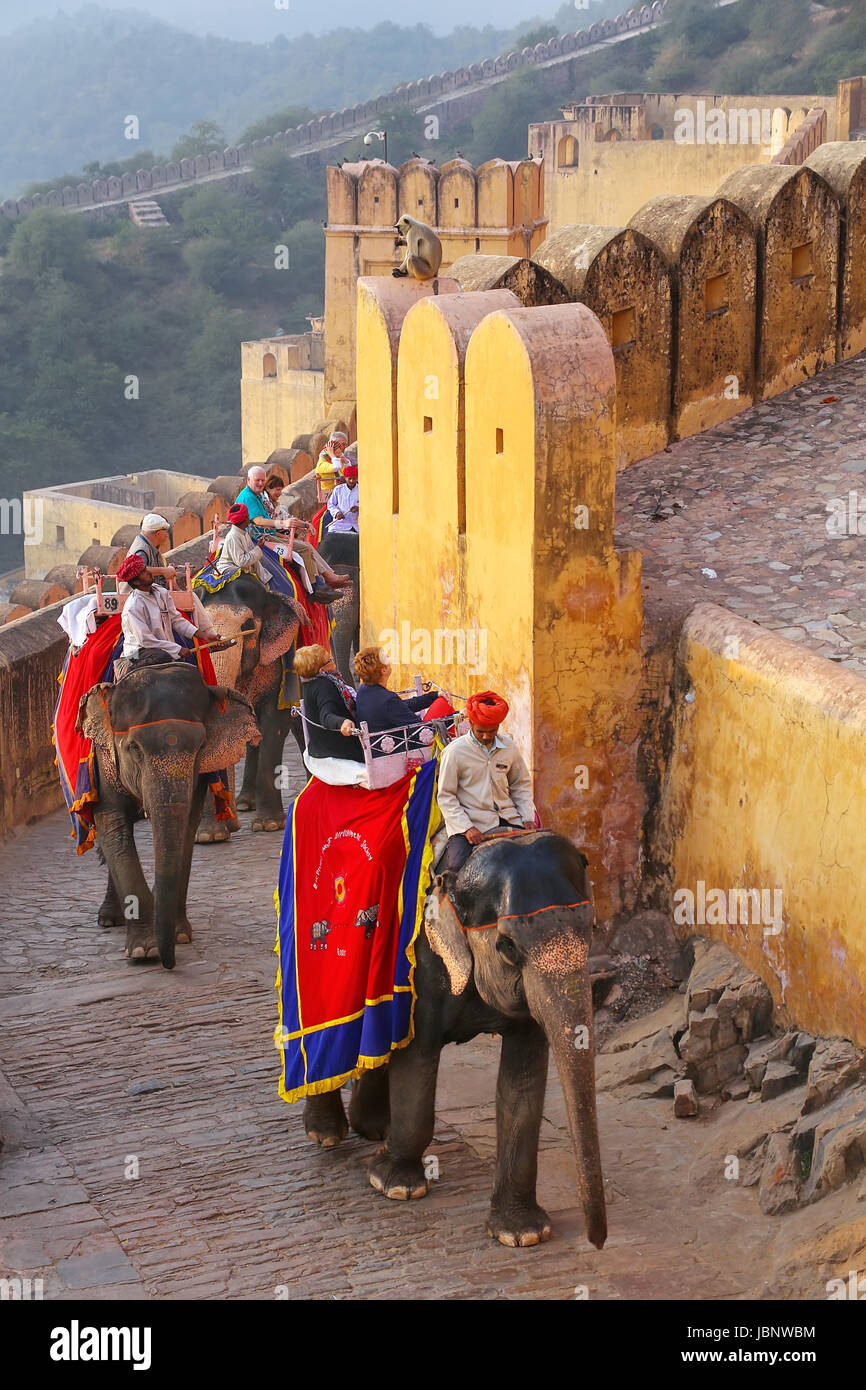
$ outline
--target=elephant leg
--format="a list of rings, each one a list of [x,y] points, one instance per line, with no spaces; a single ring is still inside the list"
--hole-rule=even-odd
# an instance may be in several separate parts
[[[153,897],[145,879],[135,845],[133,831],[134,819],[137,807],[122,805],[95,812],[97,835],[122,907],[127,930],[125,954],[129,960],[138,963],[147,960],[158,960],[159,956],[154,924]]]
[[[319,1095],[307,1097],[303,1114],[304,1127],[309,1138],[322,1148],[334,1148],[349,1134],[340,1089]]]
[[[205,799],[195,835],[195,843],[203,844],[229,841],[232,833],[239,831],[241,827],[236,815],[237,807],[234,797],[234,766],[227,768],[227,776],[231,793],[232,808],[234,813],[231,820],[217,820],[215,799],[209,792]]]
[[[424,1055],[415,1043],[405,1049],[394,1052],[388,1065],[390,1097],[390,1132],[388,1141],[368,1164],[369,1181],[376,1190],[393,1199],[406,1200],[421,1198],[427,1195],[428,1183],[423,1160],[425,1151],[432,1140],[435,1120],[435,1095],[440,1053]]]
[[[107,884],[104,899],[98,911],[98,925],[103,928],[110,928],[125,925],[123,904],[114,883],[110,870],[107,875]]]
[[[237,798],[237,811],[251,811],[256,809],[256,787],[258,774],[259,752],[258,746],[247,745],[242,786]]]
[[[536,1203],[537,1158],[548,1065],[548,1043],[541,1028],[533,1022],[503,1036],[496,1096],[497,1152],[495,1179],[487,1225],[488,1234],[510,1247],[534,1245],[549,1239],[551,1226],[547,1213]]]
[[[277,771],[282,765],[284,745],[291,726],[291,709],[278,710],[276,706],[276,691],[258,713],[258,722],[263,736],[259,749],[256,786],[256,810],[252,825],[252,831],[278,831],[284,828],[286,819],[279,787],[282,780]]]
[[[175,938],[177,943],[184,944],[193,940],[193,931],[188,919],[186,910],[188,889],[192,858],[198,825],[206,798],[211,799],[206,776],[199,776],[193,795],[190,811],[190,817],[184,841],[183,857],[179,872],[178,895],[178,912]]]
[[[388,1132],[390,1120],[389,1081],[389,1066],[385,1065],[366,1071],[353,1084],[349,1108],[349,1124],[354,1131],[369,1140],[384,1140]]]

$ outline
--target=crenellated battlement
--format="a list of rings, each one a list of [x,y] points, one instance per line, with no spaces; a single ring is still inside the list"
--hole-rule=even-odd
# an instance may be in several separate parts
[[[460,157],[449,161],[439,169],[429,160],[416,156],[397,168],[379,159],[327,169],[328,219],[326,230],[325,319],[325,405],[355,399],[355,306],[358,276],[389,275],[403,255],[395,245],[395,223],[405,213],[435,228],[443,245],[441,276],[447,276],[449,266],[463,256],[475,253],[529,257],[545,236],[547,224],[544,215],[544,167],[541,159],[529,158],[517,161],[491,160],[476,168]]]

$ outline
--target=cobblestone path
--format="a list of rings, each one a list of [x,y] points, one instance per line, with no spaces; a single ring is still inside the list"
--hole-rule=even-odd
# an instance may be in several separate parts
[[[629,468],[617,478],[617,545],[642,550],[647,614],[657,600],[689,607],[699,601],[714,601],[818,653],[866,675],[866,357],[865,353],[705,433],[687,439]],[[846,518],[853,517],[853,534],[828,535],[830,499],[844,499]]]
[[[0,941],[0,1133],[0,1277],[42,1277],[46,1299],[210,1298],[293,1299],[501,1298],[570,1299],[582,1285],[590,1298],[704,1298],[759,1295],[768,1287],[767,1255],[781,1228],[758,1211],[753,1193],[715,1179],[716,1198],[684,1195],[698,1160],[720,1176],[727,1138],[707,1126],[672,1121],[670,1101],[600,1095],[600,1119],[610,1218],[609,1244],[598,1253],[584,1241],[562,1099],[552,1072],[541,1139],[539,1196],[555,1221],[552,1242],[531,1250],[511,1251],[492,1242],[483,1230],[490,1189],[497,1043],[487,1037],[443,1053],[434,1142],[440,1176],[427,1200],[407,1204],[384,1200],[368,1186],[363,1164],[373,1147],[355,1137],[328,1154],[312,1148],[302,1130],[300,1107],[287,1107],[276,1094],[273,892],[281,837],[241,831],[229,844],[195,849],[189,914],[198,931],[193,945],[180,948],[177,970],[130,966],[122,957],[122,933],[94,925],[104,882],[94,855],[77,858],[67,835],[68,818],[60,812],[16,833],[0,849],[5,924]],[[137,828],[146,864],[149,857],[149,828]]]

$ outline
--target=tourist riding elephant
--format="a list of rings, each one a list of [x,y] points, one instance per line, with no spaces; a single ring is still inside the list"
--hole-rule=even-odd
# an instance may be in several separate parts
[[[260,737],[249,704],[233,690],[204,684],[197,670],[180,662],[135,669],[115,684],[99,684],[81,698],[77,724],[92,742],[98,769],[99,798],[94,810],[97,840],[109,869],[109,886],[100,915],[101,924],[127,923],[126,955],[132,962],[158,958],[168,970],[175,966],[175,943],[190,941],[193,933],[185,913],[194,837],[208,786],[207,776],[238,760],[246,744]],[[146,883],[132,833],[143,808],[153,829],[155,874],[153,894]]]
[[[351,685],[355,684],[351,652],[359,650],[359,541],[357,533],[335,533],[328,530],[318,547],[320,555],[336,573],[350,576],[354,582],[330,608],[335,625],[331,639],[331,644],[336,664],[343,678]]]
[[[242,789],[237,799],[238,810],[256,810],[251,829],[270,831],[282,830],[285,820],[277,768],[282,764],[284,742],[289,731],[302,738],[299,725],[287,703],[298,700],[298,681],[292,672],[284,672],[282,657],[292,650],[299,630],[301,609],[292,599],[270,591],[255,577],[243,573],[212,594],[200,588],[195,590],[216,630],[225,638],[244,633],[236,645],[214,655],[214,668],[218,679],[244,696],[253,708],[262,742],[247,751]],[[229,838],[207,806],[197,838],[200,843]]]
[[[588,1238],[599,1249],[606,1239],[606,1209],[597,1130],[589,957],[594,912],[584,856],[566,839],[552,832],[533,832],[482,842],[458,872],[436,876],[416,949],[414,1036],[408,1047],[392,1052],[389,1065],[364,1073],[353,1091],[348,1117],[353,1129],[369,1139],[389,1138],[370,1164],[368,1178],[376,1190],[396,1199],[420,1198],[429,1191],[423,1156],[433,1136],[436,1081],[441,1049],[447,1042],[466,1042],[480,1033],[502,1035],[496,1099],[497,1159],[487,1231],[507,1246],[533,1245],[550,1237],[550,1219],[536,1202],[537,1153],[550,1047],[554,1055],[564,1095]],[[339,1092],[308,1098],[303,1119],[310,1138],[328,1148],[339,1143],[348,1130]]]

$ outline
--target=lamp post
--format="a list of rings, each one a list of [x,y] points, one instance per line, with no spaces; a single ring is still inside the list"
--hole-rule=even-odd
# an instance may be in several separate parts
[[[371,145],[375,139],[383,142],[384,146],[384,161],[388,163],[387,130],[378,131],[374,130],[365,134],[363,141],[365,145]]]

